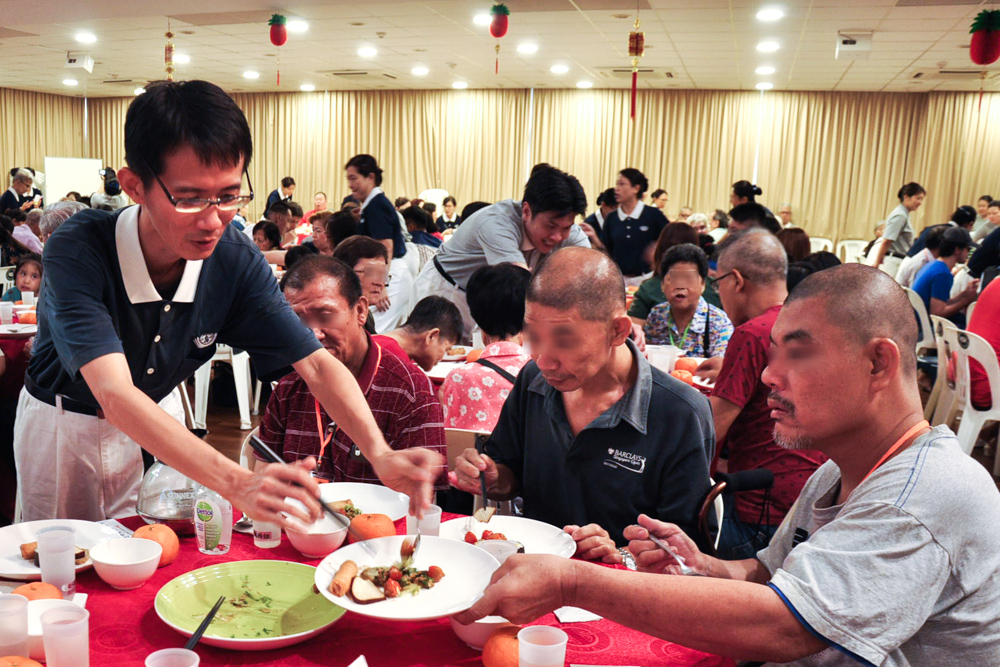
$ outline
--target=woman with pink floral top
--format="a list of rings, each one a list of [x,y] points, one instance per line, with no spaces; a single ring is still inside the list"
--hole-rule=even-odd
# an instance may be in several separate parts
[[[445,379],[440,392],[443,409],[445,427],[488,432],[492,432],[517,375],[530,358],[521,345],[526,292],[531,273],[525,269],[510,263],[479,268],[470,278],[467,285],[467,298],[471,315],[480,328],[485,348],[477,360],[460,366],[452,371]]]

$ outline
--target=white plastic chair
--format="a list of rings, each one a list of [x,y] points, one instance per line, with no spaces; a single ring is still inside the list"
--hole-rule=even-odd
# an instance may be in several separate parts
[[[812,253],[823,251],[833,252],[834,247],[833,242],[831,239],[820,237],[810,237],[810,248]]]
[[[844,263],[859,262],[864,262],[864,250],[868,243],[866,240],[848,239],[837,242],[836,249],[836,254]]]
[[[920,327],[921,335],[921,339],[916,346],[916,354],[920,356],[935,348],[934,334],[926,307],[920,295],[910,288],[903,288],[907,294],[910,302],[917,315]]]
[[[247,435],[241,446],[239,458],[239,462],[240,466],[252,470],[251,463],[253,459],[253,450],[250,444],[250,438],[259,434],[259,426],[253,428]]]
[[[2,293],[6,293],[10,289],[16,285],[16,278],[15,274],[16,270],[16,266],[9,266],[7,267],[0,267],[0,278],[3,282],[2,289]]]
[[[960,445],[965,453],[970,454],[981,431],[986,422],[1000,420],[1000,364],[995,350],[985,339],[976,334],[956,330],[956,388],[964,405],[961,415],[961,420],[957,434]],[[982,411],[972,405],[969,359],[977,361],[985,370],[989,383],[991,399],[991,407]],[[1000,461],[995,461],[993,475],[1000,475]]]
[[[957,416],[959,410],[958,399],[954,384],[948,377],[949,363],[951,356],[949,340],[958,341],[954,336],[958,328],[949,320],[933,315],[930,317],[935,335],[938,364],[937,377],[925,410],[925,418],[934,426],[942,424],[951,424]]]
[[[232,364],[240,417],[240,430],[251,430],[250,410],[251,394],[249,359],[249,354],[245,351],[234,352],[232,348],[223,344],[218,344],[214,357],[195,372],[195,428],[206,428],[209,388],[212,364],[216,362],[223,362]]]

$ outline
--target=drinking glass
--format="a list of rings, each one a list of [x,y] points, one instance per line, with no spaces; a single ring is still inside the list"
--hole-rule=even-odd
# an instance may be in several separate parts
[[[74,533],[73,529],[66,527],[53,527],[41,530],[37,533],[38,543],[37,549],[41,571],[42,581],[53,585],[60,589],[64,599],[70,599],[75,592],[76,587],[75,572],[75,554]]]
[[[145,667],[198,667],[200,663],[200,656],[193,651],[182,648],[168,648],[159,650],[147,656],[145,663]]]
[[[414,516],[408,513],[406,519],[406,524],[407,534],[412,535],[417,533],[418,524],[421,535],[438,536],[440,528],[442,509],[436,505],[431,505],[425,509],[423,518],[418,521]]]
[[[40,618],[47,667],[89,667],[89,611],[76,605],[51,609],[43,613]]]
[[[531,626],[523,628],[518,632],[519,658],[519,667],[560,667],[564,666],[568,635],[560,629],[548,626]]]
[[[20,595],[9,594],[0,596],[0,655],[9,656],[27,656],[28,646],[28,599]]]

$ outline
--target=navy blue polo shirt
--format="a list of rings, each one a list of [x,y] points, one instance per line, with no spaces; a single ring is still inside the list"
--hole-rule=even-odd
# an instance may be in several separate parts
[[[657,208],[639,203],[629,216],[624,218],[620,208],[605,217],[602,239],[610,256],[614,259],[625,276],[638,276],[650,271],[642,256],[649,245],[656,243],[662,230],[669,221]]]
[[[498,463],[507,466],[518,480],[525,516],[557,526],[596,523],[607,530],[618,546],[624,546],[623,529],[635,522],[640,513],[677,524],[703,547],[697,528],[699,505],[709,490],[709,463],[715,451],[714,424],[708,400],[692,387],[653,368],[630,340],[628,344],[638,368],[636,384],[617,402],[574,437],[565,412],[561,393],[546,382],[535,363],[530,361],[519,374],[485,450]]]
[[[139,205],[112,212],[86,210],[67,220],[47,242],[43,259],[44,275],[39,304],[39,330],[27,374],[41,387],[97,408],[97,403],[78,370],[88,362],[111,353],[124,353],[135,385],[157,403],[213,356],[217,342],[250,352],[260,376],[266,377],[321,348],[313,333],[302,325],[285,300],[264,257],[246,236],[228,224],[213,254],[205,260],[187,262],[181,281],[172,295],[161,296],[152,283],[140,248],[138,232]]]
[[[380,188],[375,188],[362,206],[359,230],[359,234],[378,240],[393,239],[393,249],[392,258],[399,258],[405,255],[406,249],[399,218],[395,208]]]

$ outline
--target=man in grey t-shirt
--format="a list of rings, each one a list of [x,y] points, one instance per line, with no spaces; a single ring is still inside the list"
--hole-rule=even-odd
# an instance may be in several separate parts
[[[946,427],[931,430],[924,420],[916,379],[916,325],[904,291],[884,273],[859,264],[846,264],[807,277],[789,296],[773,328],[770,361],[761,378],[768,386],[777,442],[790,449],[816,449],[831,457],[808,482],[769,546],[752,559],[725,562],[702,554],[678,527],[643,516],[625,531],[641,571],[678,574],[677,562],[647,538],[652,532],[686,560],[687,565],[712,579],[634,574],[545,556],[512,556],[496,574],[483,599],[457,618],[463,622],[494,613],[519,624],[565,604],[580,607],[667,640],[717,654],[798,667],[864,665],[937,667],[941,665],[1000,666],[1000,494],[987,470],[964,454]]]
[[[526,184],[522,202],[508,199],[479,210],[460,225],[431,261],[426,264],[414,284],[414,303],[430,295],[442,296],[454,302],[462,313],[464,329],[463,337],[468,338],[474,324],[465,298],[465,286],[472,273],[483,266],[509,262],[532,270],[543,257],[560,248],[568,246],[591,247],[582,228],[575,224],[575,217],[586,212],[586,200],[584,190],[576,178],[547,164],[539,164],[534,167]]]

